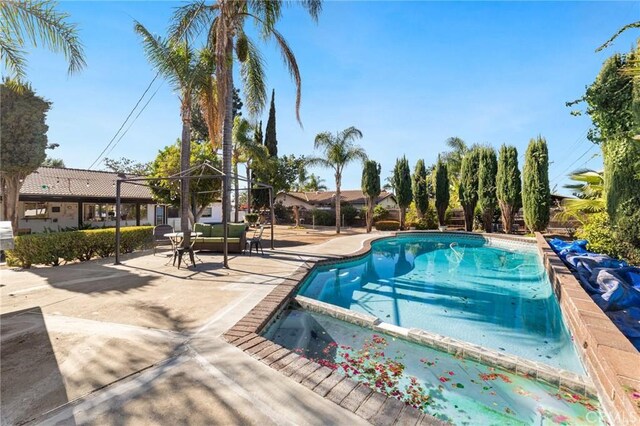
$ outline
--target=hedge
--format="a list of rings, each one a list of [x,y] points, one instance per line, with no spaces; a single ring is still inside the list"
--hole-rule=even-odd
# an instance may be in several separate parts
[[[115,254],[115,228],[106,228],[63,232],[47,233],[16,236],[14,242],[14,249],[7,251],[7,263],[11,266],[20,266],[28,269],[31,265],[38,264],[56,266],[60,264],[61,260],[68,262],[76,260],[83,261],[89,260],[97,256],[105,258]],[[153,231],[153,226],[141,226],[137,227],[121,227],[121,253],[128,253],[151,246]]]
[[[379,221],[375,223],[376,230],[383,231],[396,231],[400,229],[400,222],[398,221],[394,221],[391,220],[387,221]]]

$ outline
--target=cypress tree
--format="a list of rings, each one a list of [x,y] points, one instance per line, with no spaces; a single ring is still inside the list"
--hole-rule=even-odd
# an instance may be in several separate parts
[[[404,227],[406,210],[413,198],[412,189],[412,185],[410,168],[407,159],[403,156],[402,158],[397,160],[394,169],[394,182],[396,199],[400,208],[400,224],[402,230]]]
[[[366,221],[367,233],[371,232],[373,221],[373,213],[375,201],[380,194],[381,188],[380,175],[381,167],[375,160],[368,160],[363,164],[363,169],[361,185],[364,196],[365,195],[367,202],[367,212]]]
[[[275,90],[273,90],[268,119],[266,127],[266,131],[264,143],[269,153],[270,157],[277,157],[278,151],[277,145],[276,128],[276,121],[275,98]]]
[[[474,213],[478,200],[479,172],[480,148],[475,147],[464,155],[461,166],[459,188],[459,198],[464,211],[465,227],[466,231],[473,231],[473,221]]]
[[[548,152],[546,140],[539,135],[537,138],[531,140],[526,151],[525,160],[523,171],[523,185],[522,198],[525,223],[528,229],[532,232],[545,230],[549,222],[550,216],[550,193],[548,171]]]
[[[513,146],[502,145],[500,149],[497,170],[496,184],[497,188],[497,197],[499,201],[504,232],[509,233],[513,232],[513,224],[515,216],[522,205],[521,188],[521,175],[518,166],[518,154],[517,149]]]
[[[483,222],[485,232],[492,232],[493,217],[496,208],[498,204],[496,192],[497,159],[495,150],[491,147],[485,147],[480,150],[479,167],[478,200],[478,204],[482,212]]]
[[[416,164],[413,176],[413,195],[419,219],[422,218],[427,211],[428,205],[428,196],[427,177],[426,168],[423,160],[419,159]]]
[[[445,226],[445,214],[448,207],[450,198],[449,189],[449,181],[447,167],[446,163],[441,160],[440,155],[436,164],[434,177],[435,181],[434,185],[435,187],[435,204],[437,212],[439,224],[441,226]]]

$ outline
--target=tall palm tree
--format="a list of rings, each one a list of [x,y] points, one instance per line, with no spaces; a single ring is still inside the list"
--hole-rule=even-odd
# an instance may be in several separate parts
[[[341,215],[341,208],[340,204],[341,196],[341,184],[342,174],[345,166],[355,161],[359,161],[363,162],[367,160],[367,156],[363,148],[355,144],[353,140],[362,138],[362,132],[358,129],[352,126],[334,135],[329,132],[319,133],[316,137],[314,143],[314,149],[322,151],[322,156],[311,157],[306,162],[312,166],[319,166],[333,169],[335,178],[336,188],[335,210],[336,212],[336,233],[340,234],[341,223],[340,219]]]
[[[180,111],[182,123],[180,169],[182,173],[190,167],[190,153],[191,115],[193,99],[200,84],[206,76],[212,74],[211,63],[202,59],[204,55],[198,55],[189,45],[186,37],[180,40],[168,39],[153,35],[140,23],[135,21],[134,29],[142,38],[144,50],[148,60],[159,73],[172,84],[173,88],[177,91],[181,105]],[[181,223],[181,230],[184,234],[183,247],[190,247],[190,239],[189,214],[190,209],[189,190],[190,183],[188,179],[182,179],[180,197]]]
[[[231,160],[232,156],[233,98],[233,76],[234,58],[240,62],[240,70],[247,109],[250,115],[255,116],[264,108],[267,98],[262,57],[254,42],[248,37],[244,30],[245,20],[250,19],[255,23],[263,40],[273,39],[280,50],[284,61],[296,84],[296,115],[299,122],[299,110],[301,95],[301,78],[296,59],[284,37],[276,30],[275,25],[281,16],[283,1],[279,0],[266,1],[256,0],[215,0],[209,4],[202,0],[196,0],[176,10],[171,31],[175,36],[184,34],[188,36],[199,34],[200,30],[207,28],[207,47],[215,56],[216,84],[216,94],[219,106],[217,120],[222,130],[223,164],[223,223],[229,221]],[[318,17],[321,7],[321,0],[305,0],[300,3],[307,9],[314,20]],[[224,266],[227,267],[227,249],[225,245],[224,252]],[[227,226],[223,228],[226,237]]]
[[[327,187],[325,183],[325,179],[312,173],[307,179],[304,183],[302,189],[305,191],[315,192],[326,191]]]
[[[40,44],[54,52],[62,52],[69,64],[68,71],[71,75],[86,66],[83,48],[78,38],[76,25],[67,21],[69,15],[55,10],[57,3],[49,0],[0,0],[0,52],[5,66],[9,72],[12,79],[21,80],[26,77],[26,53],[24,49],[26,41],[35,46]]]
[[[251,167],[252,163],[268,157],[268,152],[265,146],[255,142],[253,135],[253,126],[245,119],[237,115],[234,119],[232,161],[233,169],[236,206],[234,222],[238,222],[239,218],[238,206],[239,192],[238,163],[245,163],[247,184],[248,185],[251,179]],[[250,210],[251,194],[249,185],[247,191],[247,200]]]

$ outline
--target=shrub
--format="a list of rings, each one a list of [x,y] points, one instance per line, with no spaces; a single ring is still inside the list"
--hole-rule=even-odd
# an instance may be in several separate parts
[[[247,213],[245,216],[245,221],[250,224],[254,224],[258,222],[259,218],[259,215],[256,213]]]
[[[284,223],[291,223],[294,221],[293,218],[292,207],[285,207],[282,202],[278,202],[273,204],[274,213],[275,219],[276,217],[277,222]]]
[[[335,226],[335,212],[332,210],[325,210],[315,209],[311,211],[312,218],[314,218],[315,222],[311,222],[319,226]]]
[[[444,226],[446,222],[446,213],[450,198],[448,172],[446,164],[439,156],[434,173],[435,199],[435,203],[439,224]]]
[[[389,211],[382,206],[377,204],[374,208],[373,218],[375,222],[379,221],[384,220],[388,217],[389,213]]]
[[[637,207],[640,201],[637,197],[624,203],[618,215],[616,224],[615,235],[620,244],[620,255],[629,262],[636,265],[640,265],[640,208]]]
[[[351,226],[358,215],[360,211],[348,203],[341,203],[341,215],[343,216],[344,220],[346,226]]]
[[[25,235],[15,237],[14,250],[7,250],[7,261],[9,265],[27,268],[35,264],[41,264],[55,266],[59,265],[61,259],[67,262],[75,260],[86,261],[96,256],[107,257],[115,254],[115,228],[108,228],[63,232]],[[140,227],[127,227],[121,228],[121,253],[129,253],[135,250],[149,247],[152,240],[152,226],[142,226]]]
[[[591,251],[610,255],[616,257],[620,256],[618,249],[619,244],[614,235],[613,229],[610,224],[610,219],[608,213],[605,212],[601,213],[589,214],[583,225],[576,233],[576,238],[588,240],[588,244],[587,248]]]
[[[394,221],[388,220],[390,221],[379,221],[375,223],[375,226],[377,230],[382,231],[396,231],[400,229],[400,222],[398,221]]]

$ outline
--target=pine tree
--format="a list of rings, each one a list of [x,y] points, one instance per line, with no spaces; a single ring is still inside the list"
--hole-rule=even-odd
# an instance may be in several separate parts
[[[518,166],[518,153],[516,147],[503,145],[500,150],[497,168],[496,187],[497,185],[497,197],[499,201],[503,226],[505,232],[510,234],[513,230],[513,224],[515,216],[522,205],[521,186],[521,175]]]
[[[407,207],[409,206],[413,199],[412,188],[411,173],[407,159],[403,156],[402,158],[397,160],[394,169],[394,186],[396,199],[400,208],[400,225],[401,229],[404,229],[405,217]]]
[[[364,196],[365,195],[367,202],[367,212],[366,221],[367,233],[371,232],[373,221],[373,211],[375,202],[380,193],[381,189],[380,175],[381,167],[375,160],[368,160],[363,164],[363,169],[361,185]]]
[[[427,211],[428,207],[428,191],[426,167],[425,168],[424,160],[419,159],[416,164],[413,176],[413,194],[418,216],[421,219]]]
[[[276,121],[275,98],[275,90],[273,90],[266,130],[265,138],[264,143],[268,150],[270,157],[277,157],[278,153],[276,131]]]
[[[435,198],[435,202],[438,218],[439,226],[445,226],[445,215],[450,201],[449,186],[449,180],[447,168],[447,165],[439,156],[436,165],[434,174]]]
[[[459,187],[459,199],[464,211],[465,229],[469,232],[473,230],[473,221],[474,213],[478,200],[478,195],[480,148],[476,147],[465,154],[462,160]]]
[[[482,212],[483,223],[485,232],[492,233],[493,216],[498,203],[496,192],[497,159],[495,150],[491,147],[485,147],[480,150],[479,167],[478,198],[478,204]]]
[[[532,232],[539,232],[545,230],[549,222],[550,216],[550,193],[548,171],[548,152],[546,140],[539,135],[536,139],[532,139],[528,146],[525,157],[525,162],[523,170],[523,185],[522,198],[525,223],[528,229]]]

